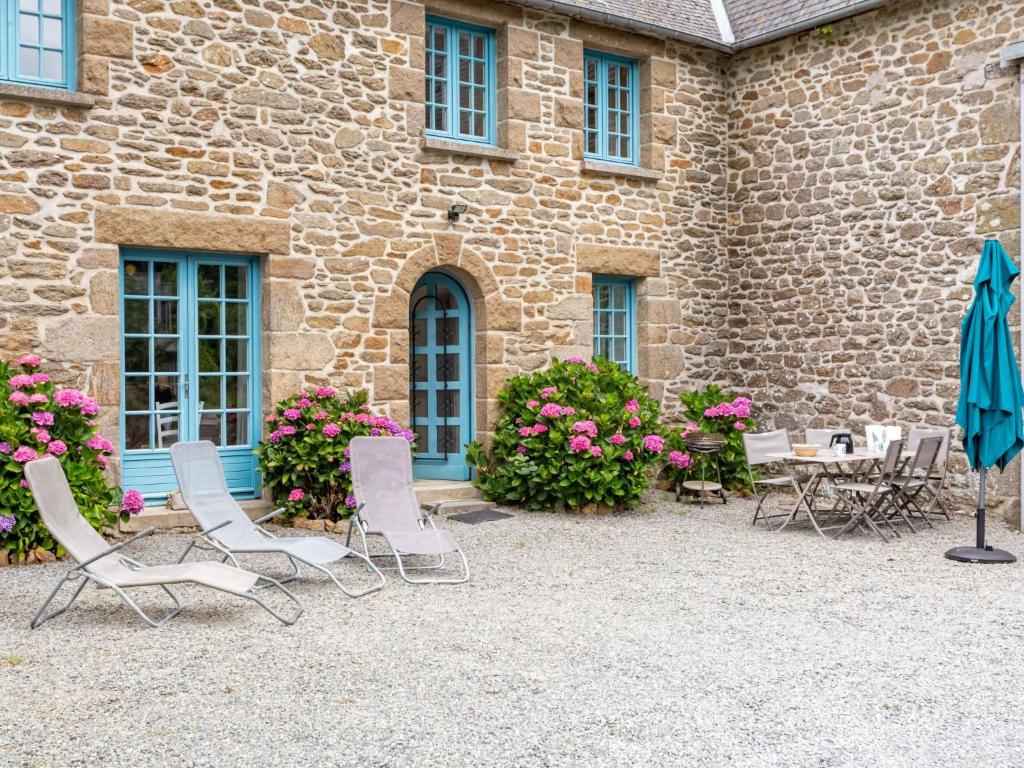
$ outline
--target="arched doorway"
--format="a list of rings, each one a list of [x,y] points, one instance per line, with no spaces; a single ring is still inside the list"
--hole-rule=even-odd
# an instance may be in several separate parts
[[[455,279],[443,272],[428,272],[418,282],[410,298],[410,410],[412,427],[417,436],[414,472],[417,477],[434,479],[467,480],[471,475],[466,461],[465,445],[472,440],[473,381],[472,318],[471,306],[467,294]]]

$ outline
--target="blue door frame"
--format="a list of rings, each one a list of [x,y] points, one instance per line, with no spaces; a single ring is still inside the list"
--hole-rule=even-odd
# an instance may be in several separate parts
[[[123,249],[119,273],[121,358],[121,397],[119,438],[122,467],[122,487],[138,489],[149,502],[160,503],[178,487],[168,455],[170,446],[176,441],[210,439],[217,445],[230,491],[238,498],[254,498],[261,492],[253,450],[261,435],[260,265],[258,258],[232,255]]]
[[[471,306],[466,293],[454,278],[439,272],[429,272],[420,279],[410,299],[410,409],[412,426],[417,436],[414,475],[430,479],[469,480],[471,471],[466,461],[466,444],[473,439],[473,328]]]

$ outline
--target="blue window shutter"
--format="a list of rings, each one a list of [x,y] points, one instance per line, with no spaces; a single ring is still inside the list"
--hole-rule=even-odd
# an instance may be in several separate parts
[[[636,355],[635,285],[632,279],[594,275],[593,282],[594,316],[593,352],[595,356],[600,356],[617,363],[624,369],[635,374],[637,370]]]
[[[497,130],[495,47],[494,30],[428,15],[426,28],[425,87],[426,131],[428,135],[460,141],[495,145]]]
[[[0,79],[29,85],[68,90],[75,90],[77,83],[77,23],[76,0],[0,0]]]
[[[636,61],[605,53],[587,50],[584,55],[584,118],[584,156],[605,162],[633,165],[639,164],[639,103],[638,70]]]

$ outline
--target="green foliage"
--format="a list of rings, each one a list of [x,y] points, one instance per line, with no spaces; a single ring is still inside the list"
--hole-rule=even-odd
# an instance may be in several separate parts
[[[668,439],[670,458],[673,452],[687,453],[685,437],[696,432],[721,434],[725,439],[725,445],[718,457],[721,468],[723,484],[729,490],[750,489],[742,437],[744,431],[755,428],[756,423],[752,415],[752,403],[748,398],[731,393],[724,392],[716,385],[712,384],[701,390],[695,390],[681,395],[687,425],[671,432]],[[688,454],[693,464],[690,474],[700,475],[700,462],[709,462],[704,470],[713,477],[715,456]],[[687,468],[671,461],[667,473],[673,482],[679,482],[687,475]]]
[[[289,510],[282,516],[287,520],[298,516],[334,520],[349,517],[356,504],[352,492],[348,444],[356,436],[401,436],[411,443],[415,437],[412,432],[388,418],[370,414],[365,391],[342,395],[331,387],[321,387],[312,392],[300,392],[280,402],[267,420],[274,429],[256,448],[259,469],[276,502]]]
[[[39,548],[63,556],[63,551],[55,541],[41,519],[30,491],[24,481],[24,464],[47,454],[57,456],[65,472],[74,498],[85,519],[97,530],[113,525],[117,518],[116,506],[122,496],[105,474],[108,458],[115,447],[98,433],[93,418],[99,413],[96,401],[75,390],[56,388],[49,376],[38,371],[40,360],[32,355],[19,357],[19,369],[0,361],[0,549],[7,549],[23,560],[33,549]]]
[[[817,28],[818,33],[828,44],[835,44],[835,28],[830,24],[826,24]]]
[[[510,379],[499,394],[501,413],[494,435],[489,458],[481,445],[472,443],[466,455],[477,468],[476,483],[487,498],[515,504],[527,509],[579,509],[594,504],[615,508],[632,507],[651,481],[650,467],[659,461],[663,447],[657,402],[649,397],[636,378],[612,362],[599,357],[589,365],[578,357],[554,362],[550,368],[533,374]]]

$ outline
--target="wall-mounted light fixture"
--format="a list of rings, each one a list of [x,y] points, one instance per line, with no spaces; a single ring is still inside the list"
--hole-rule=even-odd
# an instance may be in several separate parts
[[[458,222],[462,214],[466,213],[468,207],[464,204],[454,204],[447,210],[447,218],[450,223]]]

